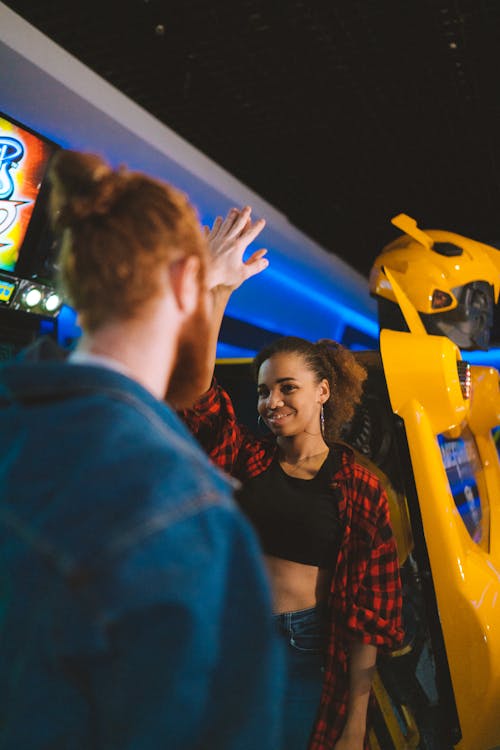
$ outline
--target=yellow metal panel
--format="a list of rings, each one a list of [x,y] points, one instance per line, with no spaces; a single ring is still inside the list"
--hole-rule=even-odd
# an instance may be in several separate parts
[[[461,359],[460,350],[446,337],[405,333],[387,330],[382,330],[380,337],[380,345],[387,385],[393,411],[401,415],[401,411],[412,398],[424,406],[433,430],[436,435],[461,425],[467,417],[469,409],[469,402],[463,398],[458,374],[457,361]]]
[[[422,230],[418,228],[416,220],[403,213],[401,213],[391,219],[391,223],[413,238],[420,244],[427,248],[432,248],[433,241],[431,236],[427,234]]]
[[[500,425],[500,400],[499,377],[498,370],[492,367],[480,366],[472,365],[471,370],[471,405],[469,419],[469,424],[472,430],[476,434],[485,434],[498,425]]]
[[[391,272],[388,268],[384,266],[384,273],[391,286],[393,292],[397,302],[403,314],[411,333],[426,335],[426,330],[419,316],[417,311],[399,284],[396,279],[398,275],[396,271]]]
[[[456,750],[487,750],[500,743],[500,723],[497,716],[500,698],[500,570],[498,559],[500,505],[498,455],[488,429],[487,406],[481,405],[471,423],[476,429],[482,424],[482,434],[475,435],[483,464],[484,478],[491,505],[491,551],[490,555],[472,541],[457,509],[451,492],[437,439],[438,434],[462,422],[466,423],[469,411],[455,380],[452,363],[456,366],[457,353],[453,344],[444,338],[429,336],[426,343],[421,336],[385,331],[381,335],[381,350],[392,407],[404,420],[433,579],[463,738]]]

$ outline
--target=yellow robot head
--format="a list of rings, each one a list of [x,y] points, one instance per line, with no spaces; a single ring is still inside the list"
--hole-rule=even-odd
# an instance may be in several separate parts
[[[396,298],[384,270],[388,269],[417,311],[428,333],[447,336],[461,349],[488,349],[493,319],[493,309],[499,298],[500,288],[500,250],[454,233],[440,230],[419,230],[415,220],[401,213],[390,221],[406,233],[385,247],[375,261],[370,274],[370,293],[377,298],[379,305],[379,321],[381,328],[406,330],[404,319],[398,307]]]

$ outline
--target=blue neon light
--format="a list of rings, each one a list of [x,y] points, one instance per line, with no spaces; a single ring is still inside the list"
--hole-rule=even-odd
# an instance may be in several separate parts
[[[257,354],[256,350],[247,349],[222,342],[219,341],[217,344],[217,351],[216,355],[218,359],[233,358],[252,358]]]
[[[486,351],[481,351],[477,350],[473,351],[462,351],[461,354],[463,359],[471,364],[495,367],[495,368],[500,369],[500,348],[496,348]]]
[[[236,292],[229,302],[228,313],[233,318],[247,322],[258,327],[288,335],[296,335],[314,339],[326,337],[342,340],[345,327],[349,326],[374,339],[378,339],[379,327],[376,319],[358,311],[339,300],[338,290],[332,289],[331,295],[324,291],[328,282],[326,278],[322,291],[307,270],[302,281],[296,278],[297,270],[291,260],[289,265],[283,272],[272,265],[261,275],[251,280]]]
[[[379,326],[377,321],[357,312],[338,301],[335,297],[331,297],[319,291],[309,284],[297,280],[290,276],[271,267],[264,272],[276,278],[280,285],[287,286],[315,303],[326,307],[329,311],[339,315],[343,320],[343,322],[369,335],[373,338],[377,338],[379,334]]]

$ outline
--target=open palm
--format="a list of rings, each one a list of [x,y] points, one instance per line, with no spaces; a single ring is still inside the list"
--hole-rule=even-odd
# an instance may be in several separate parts
[[[263,230],[265,222],[262,218],[252,223],[251,216],[251,208],[247,206],[240,210],[235,208],[230,210],[225,219],[217,217],[211,229],[205,228],[208,243],[211,257],[207,275],[208,284],[211,289],[221,286],[234,290],[250,277],[259,273],[268,266],[268,261],[264,258],[267,249],[260,249],[251,254],[247,260],[243,260],[244,253],[249,245]]]

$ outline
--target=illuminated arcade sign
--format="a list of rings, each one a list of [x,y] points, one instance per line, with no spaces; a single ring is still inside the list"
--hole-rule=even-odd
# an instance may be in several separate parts
[[[25,128],[0,116],[0,270],[14,272],[39,191],[49,157],[53,151],[53,146]],[[5,290],[0,297],[0,301],[5,302]]]
[[[16,284],[9,281],[3,280],[5,279],[0,279],[0,304],[8,304],[12,296],[12,295],[16,288]]]

